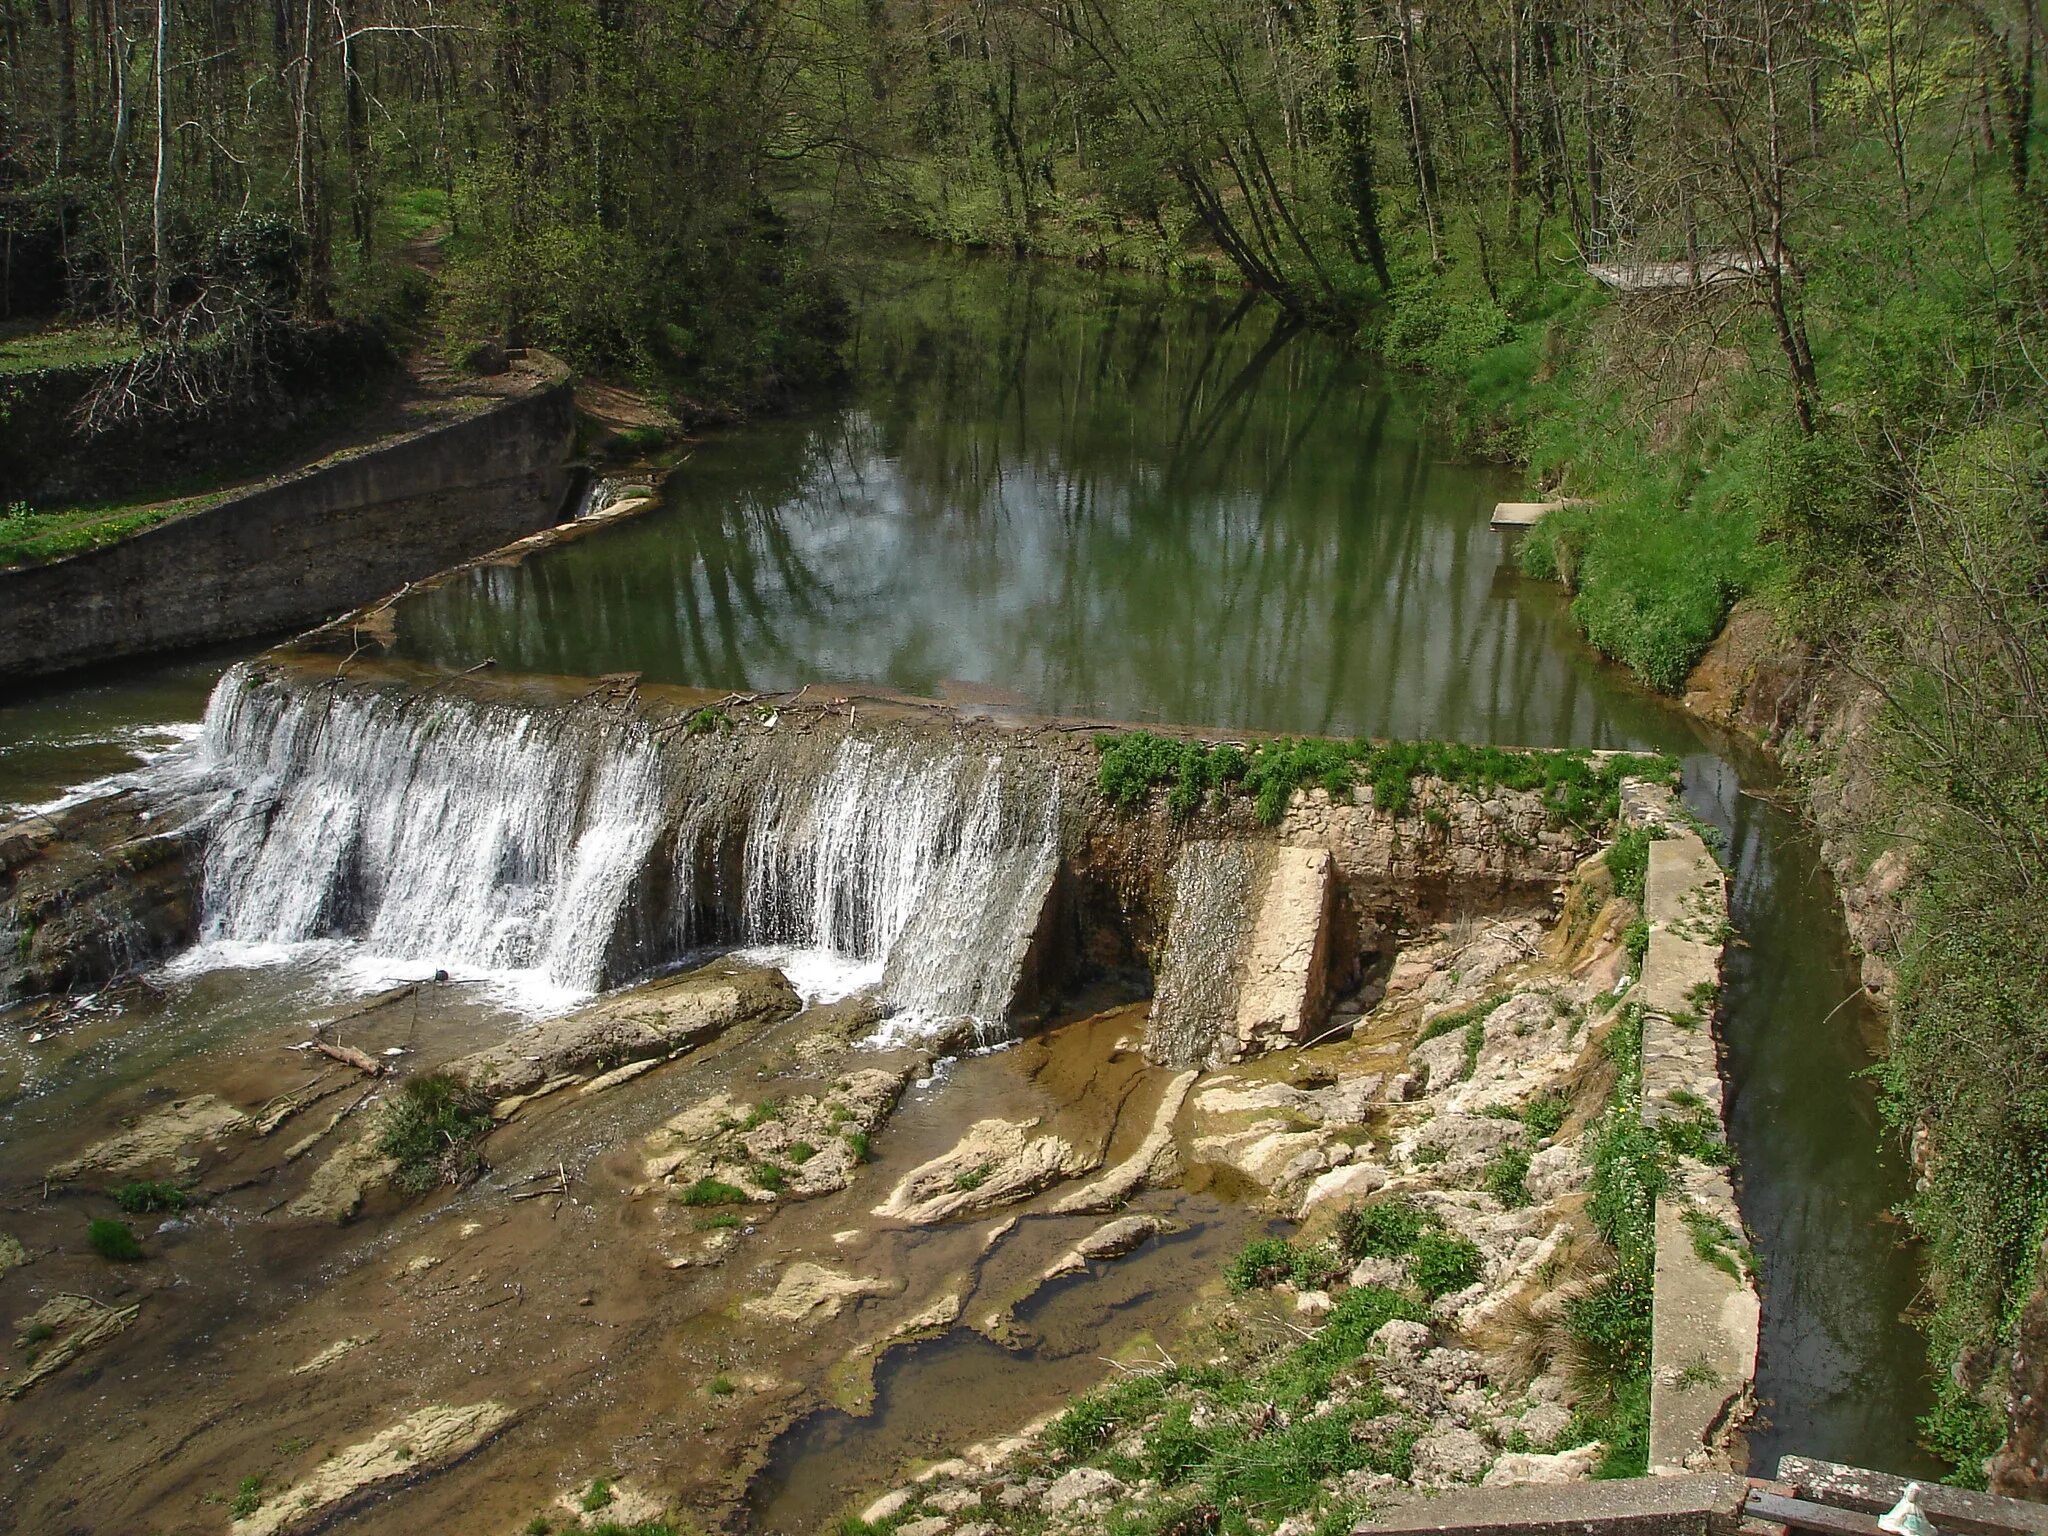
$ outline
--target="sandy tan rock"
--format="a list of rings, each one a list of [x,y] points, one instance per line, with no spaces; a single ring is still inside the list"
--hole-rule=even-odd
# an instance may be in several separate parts
[[[334,1150],[315,1172],[304,1191],[286,1206],[287,1215],[322,1221],[345,1222],[357,1212],[369,1191],[389,1180],[398,1168],[397,1162],[377,1151],[375,1127],[368,1128],[354,1140]]]
[[[1125,1201],[1141,1186],[1169,1183],[1179,1175],[1179,1160],[1173,1132],[1174,1123],[1199,1074],[1189,1069],[1170,1080],[1153,1114],[1152,1121],[1137,1150],[1085,1186],[1061,1197],[1051,1208],[1061,1214],[1111,1209]]]
[[[313,1374],[325,1369],[355,1350],[375,1341],[379,1335],[373,1331],[361,1335],[345,1337],[323,1348],[300,1365],[291,1369],[291,1374],[297,1376]]]
[[[21,1375],[7,1379],[3,1395],[15,1400],[86,1352],[111,1340],[127,1329],[139,1315],[139,1306],[116,1308],[79,1295],[60,1295],[19,1323],[22,1337],[49,1329],[48,1335],[36,1348],[35,1360]]]
[[[88,1171],[121,1173],[162,1165],[186,1173],[198,1167],[197,1159],[184,1155],[185,1148],[197,1141],[217,1142],[251,1124],[248,1115],[213,1094],[198,1094],[173,1102],[145,1116],[128,1128],[98,1143],[77,1158],[49,1169],[52,1179],[70,1179]]]
[[[625,1063],[693,1048],[734,1026],[787,1017],[801,1009],[801,999],[780,971],[723,958],[698,969],[646,983],[520,1033],[453,1063],[450,1070],[496,1098],[525,1094],[556,1077],[585,1070],[601,1062]]]
[[[849,1303],[862,1297],[890,1294],[896,1285],[877,1277],[848,1275],[804,1260],[790,1266],[769,1296],[747,1300],[744,1307],[751,1314],[792,1323],[836,1317]]]
[[[1560,1484],[1588,1479],[1605,1454],[1605,1447],[1597,1443],[1553,1454],[1515,1453],[1502,1454],[1485,1476],[1481,1486],[1495,1487],[1519,1484]]]
[[[1017,1124],[998,1119],[984,1119],[973,1124],[959,1143],[951,1150],[907,1173],[884,1202],[873,1209],[875,1215],[919,1225],[933,1224],[955,1216],[985,1210],[1023,1198],[1086,1169],[1086,1157],[1062,1136],[1031,1134],[1035,1122]]]
[[[511,1421],[512,1411],[500,1403],[488,1401],[464,1406],[431,1406],[417,1411],[366,1440],[339,1450],[301,1481],[264,1499],[252,1515],[232,1522],[232,1536],[277,1536],[294,1528],[315,1526],[324,1513],[365,1487],[411,1477],[471,1453]]]

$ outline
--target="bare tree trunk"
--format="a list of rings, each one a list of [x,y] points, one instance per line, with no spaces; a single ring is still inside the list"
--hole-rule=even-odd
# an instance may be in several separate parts
[[[170,0],[157,0],[154,64],[155,109],[155,165],[152,192],[152,238],[153,284],[152,317],[160,322],[165,314],[170,261],[167,247],[166,228],[170,135],[166,87],[166,55],[170,17]]]

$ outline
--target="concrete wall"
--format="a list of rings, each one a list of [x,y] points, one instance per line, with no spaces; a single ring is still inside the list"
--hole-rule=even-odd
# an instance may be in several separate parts
[[[1751,1406],[1760,1328],[1760,1308],[1731,1179],[1725,1167],[1688,1155],[1675,1157],[1669,1186],[1656,1198],[1649,1463],[1652,1475],[1743,1468],[1742,1434]],[[1636,996],[1642,1007],[1642,1120],[1649,1127],[1701,1118],[1725,1138],[1724,1106],[1715,1029],[1727,910],[1725,875],[1698,835],[1682,820],[1668,788],[1632,785],[1624,798],[1624,818],[1662,833],[1650,846],[1643,910],[1651,933]]]
[[[556,520],[568,491],[573,412],[567,370],[549,361],[546,382],[465,418],[421,431],[248,492],[108,547],[47,565],[0,573],[0,682],[54,673],[90,663],[267,633],[317,622]]]

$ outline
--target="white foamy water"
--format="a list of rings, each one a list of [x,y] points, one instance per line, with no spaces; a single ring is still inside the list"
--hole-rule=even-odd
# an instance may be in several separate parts
[[[971,1017],[987,1038],[1000,1034],[1057,864],[1056,786],[1020,790],[996,757],[935,745],[779,738],[756,746],[721,735],[661,739],[636,718],[490,704],[429,690],[390,694],[251,686],[239,668],[216,691],[190,773],[211,798],[199,946],[173,964],[183,969],[286,963],[325,945],[327,963],[371,986],[448,972],[533,1012],[557,1011],[603,988],[718,947],[780,967],[807,1000],[823,1002],[878,987],[897,1037]]]

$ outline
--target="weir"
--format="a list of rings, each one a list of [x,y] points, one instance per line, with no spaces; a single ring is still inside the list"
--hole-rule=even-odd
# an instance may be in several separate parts
[[[487,702],[448,690],[300,689],[236,672],[216,692],[192,772],[215,801],[203,865],[201,941],[258,947],[347,938],[373,957],[469,970],[526,986],[535,998],[593,992],[719,947],[770,950],[827,996],[878,983],[885,1004],[914,1023],[971,1019],[991,1039],[1002,1031],[1057,867],[1058,776],[1025,783],[995,754],[935,739],[822,734],[796,722],[736,734],[721,713],[659,723],[627,714]]]

